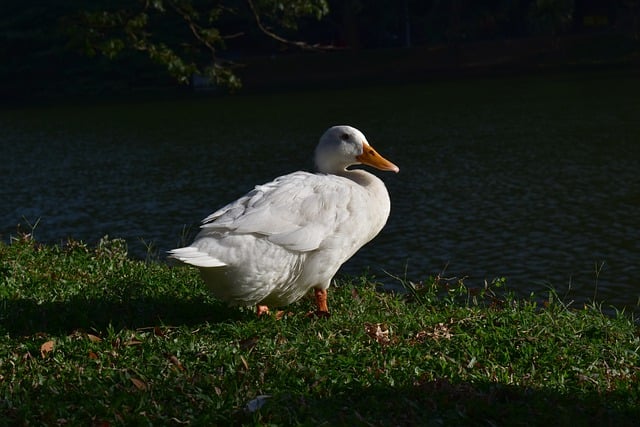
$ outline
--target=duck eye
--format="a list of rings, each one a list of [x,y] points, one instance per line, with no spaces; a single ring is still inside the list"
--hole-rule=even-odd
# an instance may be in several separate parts
[[[341,133],[340,139],[344,141],[345,141],[349,140],[350,136],[348,133],[343,133],[342,135]]]

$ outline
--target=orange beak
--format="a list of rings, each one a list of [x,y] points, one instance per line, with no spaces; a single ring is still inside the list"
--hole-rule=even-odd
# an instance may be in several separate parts
[[[365,142],[363,145],[363,153],[355,158],[363,164],[371,166],[376,168],[380,170],[387,171],[399,172],[399,168],[394,164],[377,153],[375,149]]]

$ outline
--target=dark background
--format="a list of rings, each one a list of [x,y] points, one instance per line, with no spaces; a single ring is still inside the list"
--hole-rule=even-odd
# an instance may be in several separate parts
[[[455,75],[471,73],[506,73],[541,71],[552,68],[636,67],[640,64],[640,1],[624,0],[441,0],[422,1],[416,0],[330,0],[330,13],[319,21],[309,18],[301,21],[297,30],[283,33],[288,38],[337,47],[331,51],[305,51],[279,43],[261,33],[249,15],[238,13],[220,24],[223,29],[241,29],[246,35],[229,41],[222,55],[242,65],[236,71],[243,81],[243,91],[280,90],[321,84],[330,85],[417,80],[434,75]],[[144,92],[174,90],[186,93],[193,91],[194,87],[180,86],[163,68],[143,55],[128,51],[112,59],[101,56],[88,57],[73,39],[73,28],[69,28],[70,17],[85,9],[97,10],[121,7],[129,2],[93,1],[89,2],[4,0],[0,9],[0,102],[12,104],[39,99],[67,97],[139,95]],[[163,30],[180,38],[179,22],[167,22]]]

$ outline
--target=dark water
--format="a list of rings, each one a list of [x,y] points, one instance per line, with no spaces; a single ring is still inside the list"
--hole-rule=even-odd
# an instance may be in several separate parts
[[[363,130],[371,143],[385,156],[400,166],[400,174],[380,173],[391,192],[392,215],[384,232],[343,267],[343,272],[358,274],[367,269],[383,282],[395,282],[385,272],[417,281],[442,272],[445,277],[467,277],[466,283],[474,286],[501,276],[520,294],[543,293],[550,284],[576,303],[596,298],[617,307],[637,310],[640,288],[640,81],[630,73],[606,73],[444,81],[421,85],[163,102],[17,109],[0,111],[0,235],[5,241],[15,234],[17,225],[37,224],[34,237],[43,242],[61,242],[71,237],[93,243],[106,234],[127,239],[132,256],[162,255],[194,235],[198,222],[212,211],[259,184],[285,173],[311,167],[311,153],[320,134],[331,124],[351,124]]]

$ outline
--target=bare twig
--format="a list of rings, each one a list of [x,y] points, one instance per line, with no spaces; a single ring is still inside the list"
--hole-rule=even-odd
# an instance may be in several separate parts
[[[309,50],[319,51],[328,50],[333,50],[338,48],[332,45],[311,44],[301,41],[290,40],[279,35],[270,30],[263,24],[259,14],[252,0],[246,0],[254,16],[254,18],[259,29],[266,35],[281,43],[294,46],[302,49]]]

